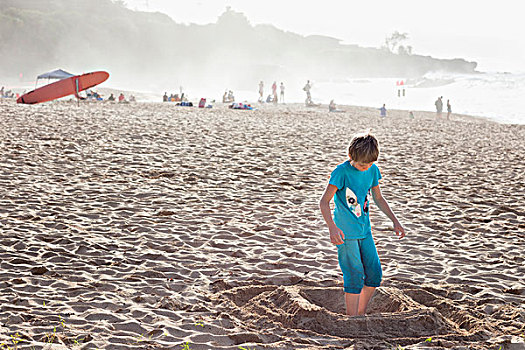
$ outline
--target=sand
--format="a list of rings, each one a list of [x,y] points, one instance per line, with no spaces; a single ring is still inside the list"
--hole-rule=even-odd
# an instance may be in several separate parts
[[[309,108],[297,105],[261,106],[257,111],[232,111],[221,105],[211,109],[177,107],[171,104],[80,104],[64,102],[26,106],[3,100],[0,104],[0,271],[0,342],[19,349],[184,349],[274,349],[499,349],[523,349],[525,325],[525,175],[525,126],[495,124],[482,119],[453,115],[452,121],[436,120],[433,113],[417,112],[412,120],[406,111],[390,111],[386,119],[379,118],[377,109],[345,106],[346,113],[327,113],[327,107]],[[373,230],[384,272],[384,280],[371,302],[368,315],[350,318],[344,315],[342,284],[336,254],[317,205],[333,168],[346,159],[346,145],[352,134],[370,127],[382,144],[378,164],[383,173],[382,191],[408,232],[404,240],[395,238],[388,220],[375,205],[371,206]]]

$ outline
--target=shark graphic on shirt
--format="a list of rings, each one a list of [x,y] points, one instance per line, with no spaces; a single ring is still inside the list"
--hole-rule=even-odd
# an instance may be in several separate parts
[[[357,198],[355,194],[351,189],[347,187],[346,190],[346,197],[348,205],[351,211],[353,211],[356,216],[359,217],[362,215],[361,208],[360,204],[357,202]]]

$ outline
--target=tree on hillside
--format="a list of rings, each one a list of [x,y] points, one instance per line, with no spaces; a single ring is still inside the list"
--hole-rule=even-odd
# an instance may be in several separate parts
[[[385,39],[385,43],[383,47],[386,50],[392,53],[396,53],[402,55],[412,55],[412,46],[408,45],[406,47],[403,43],[407,41],[409,37],[407,33],[401,33],[395,30],[390,36]]]

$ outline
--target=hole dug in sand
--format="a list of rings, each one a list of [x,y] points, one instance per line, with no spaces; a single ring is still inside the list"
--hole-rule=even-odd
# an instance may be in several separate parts
[[[340,287],[276,286],[255,286],[251,285],[229,289],[215,294],[216,298],[225,300],[230,309],[228,313],[242,320],[245,325],[249,324],[258,329],[281,329],[283,333],[287,330],[314,332],[321,335],[342,338],[350,338],[399,339],[419,341],[425,337],[450,334],[458,334],[458,328],[456,324],[442,315],[437,308],[429,307],[415,301],[397,288],[383,287],[378,288],[371,302],[366,316],[350,317],[345,315],[344,296]]]

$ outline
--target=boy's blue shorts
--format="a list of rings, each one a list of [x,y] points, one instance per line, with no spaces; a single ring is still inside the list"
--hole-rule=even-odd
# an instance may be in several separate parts
[[[366,238],[360,239],[345,239],[343,244],[337,245],[338,253],[338,259],[340,267],[343,273],[344,289],[345,293],[359,294],[364,285],[371,287],[379,287],[382,279],[382,271],[380,262],[376,248],[371,233]]]

